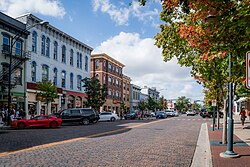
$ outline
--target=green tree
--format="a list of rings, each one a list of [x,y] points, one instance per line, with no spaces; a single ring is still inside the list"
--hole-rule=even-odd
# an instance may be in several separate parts
[[[85,92],[87,95],[87,102],[85,102],[86,106],[89,106],[93,108],[94,110],[99,111],[101,106],[106,102],[106,98],[108,94],[107,93],[107,88],[105,84],[103,85],[101,85],[99,79],[95,78],[97,77],[89,78],[87,78],[87,77],[82,80],[83,84],[84,89],[85,87]]]
[[[163,96],[161,97],[160,98],[158,102],[158,107],[161,111],[162,110],[165,108],[164,103],[164,97]]]
[[[190,105],[190,103],[189,99],[184,96],[178,97],[178,100],[176,102],[176,108],[180,111],[187,111]]]
[[[53,85],[51,81],[47,81],[49,82],[37,82],[37,88],[36,97],[38,101],[45,102],[47,106],[47,109],[46,114],[48,114],[48,105],[50,102],[54,102],[54,99],[57,98],[57,90],[56,86]]]
[[[147,108],[150,110],[155,111],[155,110],[157,107],[157,103],[155,99],[149,96],[147,104]]]

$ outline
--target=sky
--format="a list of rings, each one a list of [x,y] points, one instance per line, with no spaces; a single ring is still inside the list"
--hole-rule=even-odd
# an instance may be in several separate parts
[[[124,64],[123,73],[131,78],[133,83],[143,88],[145,86],[150,87],[154,87],[167,99],[176,99],[181,96],[185,96],[194,100],[203,100],[202,86],[197,83],[190,75],[190,68],[185,67],[181,67],[177,64],[177,60],[173,59],[168,62],[164,62],[161,53],[161,49],[154,45],[155,41],[154,37],[160,30],[159,25],[165,23],[160,20],[161,5],[159,0],[148,1],[147,6],[141,6],[134,0],[0,0],[0,11],[14,18],[27,13],[31,13],[43,20],[47,21],[53,26],[86,44],[94,49],[92,53],[105,53]]]

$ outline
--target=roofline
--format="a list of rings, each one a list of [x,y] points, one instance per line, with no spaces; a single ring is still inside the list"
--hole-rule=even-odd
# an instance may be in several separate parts
[[[100,53],[98,54],[91,54],[91,57],[95,58],[98,57],[104,57],[109,59],[122,66],[123,67],[125,67],[125,65],[113,58],[105,53]]]

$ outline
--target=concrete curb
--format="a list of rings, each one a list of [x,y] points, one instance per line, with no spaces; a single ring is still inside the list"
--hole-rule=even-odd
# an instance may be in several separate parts
[[[201,126],[201,128],[198,139],[194,155],[192,162],[191,167],[211,167],[213,166],[212,161],[210,146],[209,138],[208,133],[207,123],[203,123]]]

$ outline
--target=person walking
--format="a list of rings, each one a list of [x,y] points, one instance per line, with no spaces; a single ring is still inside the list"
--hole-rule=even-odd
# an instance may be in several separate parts
[[[242,109],[239,114],[240,115],[241,125],[242,123],[242,128],[244,128],[244,125],[246,117],[246,109]]]

